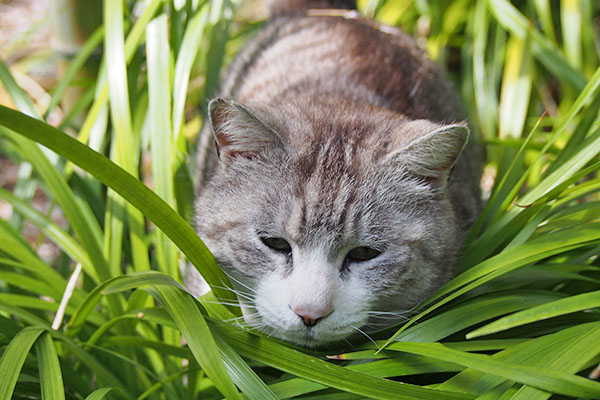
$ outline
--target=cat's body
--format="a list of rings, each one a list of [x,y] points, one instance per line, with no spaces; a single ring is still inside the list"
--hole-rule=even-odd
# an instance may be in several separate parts
[[[275,16],[235,60],[221,90],[222,99],[213,100],[209,107],[212,135],[205,129],[199,149],[201,158],[200,186],[196,207],[197,232],[242,293],[247,322],[286,340],[314,347],[343,338],[366,326],[393,322],[388,313],[402,312],[412,307],[450,278],[457,252],[466,231],[480,209],[479,190],[480,156],[468,143],[468,134],[459,100],[448,83],[410,38],[400,31],[358,18],[354,13],[307,10],[311,6],[340,6],[350,8],[352,1],[294,1],[276,1]],[[193,269],[187,283],[193,289],[198,277]]]

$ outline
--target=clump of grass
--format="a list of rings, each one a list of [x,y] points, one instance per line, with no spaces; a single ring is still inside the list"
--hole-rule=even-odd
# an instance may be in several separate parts
[[[193,193],[193,141],[206,100],[216,90],[221,69],[256,29],[257,23],[236,17],[237,2],[190,2],[180,7],[160,0],[127,2],[108,0],[103,3],[104,25],[94,33],[52,93],[48,109],[36,110],[29,96],[16,84],[8,65],[0,61],[0,79],[19,111],[0,106],[0,151],[20,163],[21,175],[14,190],[0,189],[0,199],[13,206],[13,218],[0,224],[0,398],[184,398],[292,398],[471,399],[476,398],[545,399],[558,396],[600,398],[600,383],[588,379],[600,361],[600,295],[599,108],[599,41],[594,28],[597,10],[593,1],[523,1],[518,8],[505,1],[416,2],[401,0],[360,1],[362,13],[411,32],[454,80],[471,115],[471,125],[486,146],[489,201],[465,243],[456,277],[420,306],[417,314],[376,343],[367,342],[333,357],[292,347],[240,327],[227,280],[188,223]],[[56,130],[44,122],[84,62],[101,42],[104,58],[96,79],[83,88],[82,102]],[[182,288],[178,265],[187,258],[214,288],[206,297],[197,302]],[[34,225],[61,250],[59,259],[44,262],[23,234],[23,220]],[[32,188],[42,190],[69,223],[65,228],[31,206]],[[152,156],[149,172],[140,165],[143,153]],[[139,181],[151,177],[153,192]],[[61,300],[66,305],[63,318],[58,311]],[[60,131],[76,131],[76,139]]]

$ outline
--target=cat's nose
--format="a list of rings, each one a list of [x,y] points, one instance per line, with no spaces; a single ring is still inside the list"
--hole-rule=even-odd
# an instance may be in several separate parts
[[[324,318],[328,316],[332,312],[327,308],[320,309],[316,308],[315,309],[311,309],[300,307],[295,307],[289,306],[301,319],[303,323],[306,327],[312,327],[316,325],[320,321]]]

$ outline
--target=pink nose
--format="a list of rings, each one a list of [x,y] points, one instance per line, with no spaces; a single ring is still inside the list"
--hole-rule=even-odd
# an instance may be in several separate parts
[[[319,308],[295,307],[289,306],[301,319],[304,325],[308,327],[312,327],[316,325],[320,321],[326,317],[332,312],[328,308],[324,308],[320,309]]]

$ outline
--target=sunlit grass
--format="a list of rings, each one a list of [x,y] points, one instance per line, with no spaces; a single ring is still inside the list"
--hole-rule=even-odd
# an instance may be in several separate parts
[[[393,0],[360,0],[361,13],[409,31],[443,68],[461,94],[478,141],[486,145],[487,163],[483,182],[489,201],[466,241],[455,278],[422,304],[410,320],[383,333],[374,344],[366,339],[329,355],[292,347],[238,325],[240,314],[225,277],[189,224],[193,194],[195,140],[208,98],[215,93],[223,68],[260,25],[262,14],[246,3],[236,14],[238,2],[190,2],[179,8],[160,0],[129,2],[106,0],[102,6],[106,23],[95,32],[50,94],[46,106],[31,101],[31,94],[15,83],[16,65],[0,61],[0,80],[18,111],[0,107],[0,151],[19,164],[20,175],[14,189],[0,189],[0,200],[12,206],[13,217],[0,223],[0,398],[148,398],[152,399],[231,398],[276,399],[306,395],[311,398],[452,399],[493,399],[600,398],[600,384],[587,378],[600,362],[600,218],[599,43],[595,28],[596,4],[590,1],[523,0],[517,8],[505,0],[436,2]],[[206,298],[196,301],[181,287],[180,265],[189,259],[214,288]],[[64,226],[30,206],[37,189],[67,220]],[[103,58],[94,80],[77,80],[78,72],[100,43]],[[77,263],[83,268],[62,319],[55,316]],[[51,260],[40,258],[36,246],[44,239],[57,245],[61,256]],[[81,101],[74,110],[65,108],[65,88],[81,85]],[[63,117],[58,131],[45,123],[57,107]],[[24,233],[23,220],[40,228],[34,241]]]

